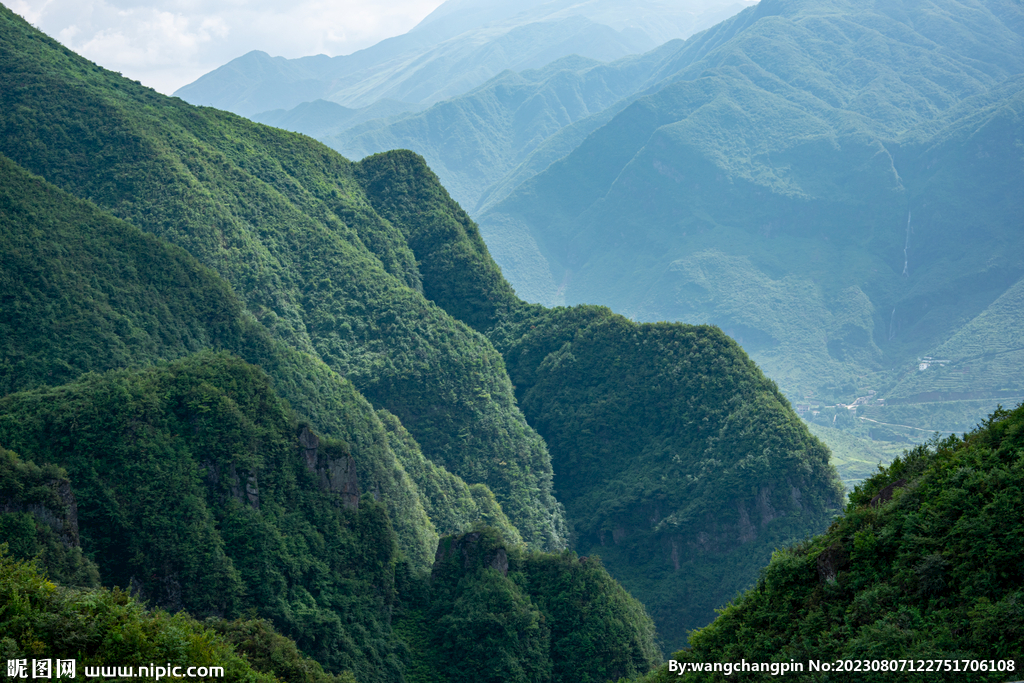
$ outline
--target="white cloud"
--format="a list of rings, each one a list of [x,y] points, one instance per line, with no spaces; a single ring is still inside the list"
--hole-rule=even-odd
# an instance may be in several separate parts
[[[443,0],[391,0],[382,4],[358,0],[161,0],[9,0],[8,7],[61,43],[95,62],[168,94],[232,59],[253,50],[262,50],[275,56],[296,57],[319,54],[345,55],[369,46],[385,38],[406,32]]]

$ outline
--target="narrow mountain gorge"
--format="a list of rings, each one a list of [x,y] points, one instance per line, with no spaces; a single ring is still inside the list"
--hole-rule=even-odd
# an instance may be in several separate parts
[[[637,324],[602,308],[548,309],[520,301],[489,254],[478,230],[417,154],[395,151],[353,163],[316,141],[158,94],[76,56],[5,9],[0,14],[0,283],[0,388],[0,445],[12,454],[12,482],[40,470],[75,496],[79,545],[48,536],[49,518],[13,502],[1,518],[13,559],[39,556],[41,568],[85,591],[97,581],[123,592],[70,593],[50,600],[36,573],[5,557],[5,592],[27,596],[0,635],[8,656],[26,656],[38,630],[85,601],[114,605],[153,634],[135,652],[166,653],[166,620],[182,638],[234,643],[256,672],[302,669],[315,679],[353,676],[360,681],[470,680],[473,669],[450,667],[458,653],[484,651],[506,663],[502,680],[576,680],[583,660],[596,680],[642,674],[661,661],[654,626],[671,649],[755,576],[774,548],[822,530],[840,503],[841,489],[824,447],[806,431],[787,401],[735,343],[715,328]],[[89,618],[75,626],[83,657],[101,662],[108,623]],[[464,581],[445,568],[452,547],[465,548]],[[492,616],[506,626],[482,645],[477,635]],[[39,641],[56,654],[60,640]]]

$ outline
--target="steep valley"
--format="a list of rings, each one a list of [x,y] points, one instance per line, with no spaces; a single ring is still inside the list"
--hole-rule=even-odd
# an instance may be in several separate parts
[[[714,327],[639,324],[600,307],[546,308],[519,300],[491,257],[475,224],[417,155],[399,150],[352,163],[318,142],[159,94],[83,60],[5,9],[0,12],[1,325],[0,436],[16,484],[37,468],[52,468],[78,499],[80,550],[112,593],[96,593],[96,605],[116,601],[142,623],[161,623],[161,612],[143,614],[137,602],[210,620],[199,627],[182,615],[176,624],[196,638],[242,638],[258,662],[278,662],[243,635],[278,631],[276,646],[314,658],[329,676],[355,676],[358,681],[457,680],[470,673],[446,667],[483,627],[480,614],[499,614],[509,626],[486,650],[514,669],[482,668],[502,680],[571,679],[586,660],[599,680],[642,674],[660,661],[655,625],[666,648],[678,647],[768,561],[774,548],[823,529],[840,505],[841,488],[825,449],[741,348]],[[0,637],[11,657],[26,656],[37,628],[78,605],[77,592],[56,603],[41,591]],[[448,546],[486,537],[489,549],[450,592],[435,578]],[[23,559],[50,545],[47,520],[19,509],[4,532]],[[5,558],[10,590],[39,590],[35,575]],[[105,631],[80,623],[88,657],[102,657]],[[594,609],[561,593],[574,582],[588,587]],[[610,635],[616,644],[594,659],[590,644]],[[585,642],[566,637],[569,623],[593,635]],[[610,578],[598,554],[632,594]]]

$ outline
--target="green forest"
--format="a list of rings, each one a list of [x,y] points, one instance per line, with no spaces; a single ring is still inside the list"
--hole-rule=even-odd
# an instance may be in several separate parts
[[[716,326],[636,322],[599,305],[549,308],[521,300],[491,256],[478,228],[419,155],[399,149],[352,162],[317,141],[163,95],[91,63],[0,7],[0,649],[5,660],[76,659],[78,666],[167,664],[224,667],[227,680],[385,683],[631,681],[666,675],[665,657],[809,657],[851,641],[888,653],[893,629],[851,630],[889,618],[901,590],[917,600],[906,652],[972,652],[995,657],[994,623],[1010,623],[999,657],[1019,657],[1020,511],[1010,503],[1021,461],[1017,413],[997,412],[979,431],[912,451],[850,494],[848,503],[828,450],[738,343]],[[836,554],[836,579],[784,603],[801,609],[783,617],[753,600],[777,574],[795,587],[838,533],[854,545]],[[920,527],[889,533],[880,516],[934,499],[948,502],[920,514]],[[993,539],[961,567],[952,537]],[[965,457],[957,490],[928,467]],[[772,636],[757,620],[792,623],[800,644]],[[863,593],[861,616],[847,620],[838,600]],[[877,550],[898,559],[861,568],[856,559]],[[902,488],[875,505],[875,495],[898,479]],[[997,505],[975,524],[963,511]]]
[[[973,431],[915,447],[852,491],[844,513],[822,534],[775,553],[754,586],[723,608],[714,623],[691,634],[689,649],[672,655],[677,664],[667,664],[640,680],[647,682],[678,680],[680,665],[747,661],[763,663],[897,661],[899,680],[1011,681],[1021,679],[1024,658],[1024,571],[1021,559],[1024,542],[1024,516],[1020,503],[1024,477],[1024,408],[998,410]],[[811,674],[806,667],[802,679],[821,681],[869,681],[887,677],[883,669],[867,667],[862,670]],[[912,672],[900,661],[913,660],[915,669],[926,669],[916,661],[935,660],[956,662],[955,668]],[[683,680],[702,681],[721,680],[722,673],[687,673]],[[743,680],[774,680],[770,673],[743,674]]]

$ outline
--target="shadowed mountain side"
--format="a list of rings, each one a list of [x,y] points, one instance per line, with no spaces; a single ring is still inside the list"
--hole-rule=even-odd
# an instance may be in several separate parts
[[[555,310],[522,322],[523,336],[503,351],[523,410],[550,446],[556,475],[556,493],[565,505],[579,553],[600,555],[611,574],[647,606],[668,649],[681,648],[692,625],[709,621],[717,608],[742,588],[776,548],[797,540],[810,529],[824,527],[841,502],[841,486],[829,461],[829,450],[808,433],[774,383],[766,379],[738,345],[715,328],[665,323],[639,325],[597,307]]]

